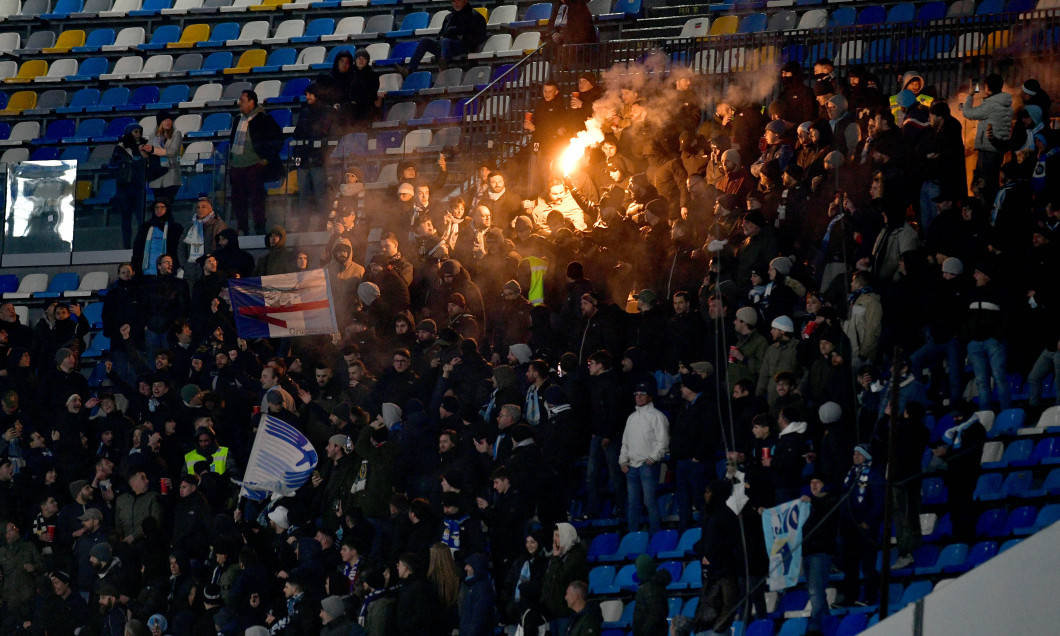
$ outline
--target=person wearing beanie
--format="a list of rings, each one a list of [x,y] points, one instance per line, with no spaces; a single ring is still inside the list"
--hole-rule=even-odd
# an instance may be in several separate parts
[[[836,150],[846,159],[852,158],[859,142],[860,134],[859,126],[854,114],[850,112],[847,100],[840,92],[831,96],[824,105],[825,110],[828,116],[828,123],[831,128]]]
[[[675,491],[679,521],[679,527],[683,530],[691,527],[693,520],[693,506],[699,507],[700,497],[707,480],[707,466],[711,465],[719,448],[715,434],[710,432],[716,430],[716,420],[711,411],[711,401],[704,391],[706,383],[700,375],[694,372],[681,375],[680,392],[682,403],[670,429],[670,456],[676,463]]]
[[[325,598],[321,601],[320,619],[323,626],[320,632],[320,636],[349,636],[354,623],[346,614],[344,602],[341,596],[333,595]]]
[[[852,385],[851,378],[853,374],[848,356],[844,355],[845,337],[838,327],[830,326],[819,332],[815,332],[818,354],[811,363],[800,387],[800,393],[811,408],[831,404],[840,409],[839,404],[846,405],[849,411],[853,405]]]
[[[772,225],[767,221],[759,210],[751,210],[743,217],[742,228],[745,238],[736,248],[736,257],[734,265],[722,261],[721,277],[726,277],[725,266],[729,265],[728,271],[737,287],[737,296],[746,297],[752,286],[751,275],[752,271],[765,272],[770,261],[777,256],[779,248]]]
[[[636,575],[639,584],[635,596],[635,607],[632,619],[633,634],[639,635],[666,634],[668,627],[668,604],[666,587],[671,581],[670,571],[658,568],[658,564],[654,558],[647,554],[640,554],[635,561]]]
[[[836,605],[850,606],[862,601],[868,604],[876,604],[879,591],[879,577],[876,565],[876,559],[880,541],[881,526],[885,495],[885,479],[882,473],[876,466],[867,444],[861,444],[855,447],[851,467],[844,479],[841,492],[849,493],[838,512],[839,538],[843,548],[838,555],[838,566],[845,576],[837,588]]]
[[[349,472],[333,486],[329,481],[330,498],[346,500],[350,492],[354,504],[363,511],[365,517],[374,522],[382,523],[390,516],[389,501],[397,475],[397,447],[389,441],[389,435],[385,420],[377,418],[361,429],[353,446],[353,452],[338,462],[349,462],[342,469]]]
[[[769,264],[767,274],[768,278],[761,304],[764,305],[763,314],[764,320],[771,322],[778,317],[794,315],[799,299],[799,294],[793,289],[792,284],[798,284],[795,280],[788,281],[788,276],[792,269],[793,265],[789,257],[782,256],[772,259]]]
[[[502,286],[499,303],[494,303],[490,318],[487,324],[487,333],[492,334],[491,344],[494,354],[494,362],[499,362],[501,358],[507,358],[508,363],[518,366],[523,365],[531,359],[532,352],[529,346],[525,344],[529,339],[532,322],[531,313],[533,306],[522,294],[521,286],[515,280],[510,280]]]
[[[729,149],[722,153],[720,162],[721,176],[716,185],[718,193],[733,194],[737,199],[739,208],[743,209],[748,195],[753,189],[754,185],[750,176],[741,164],[741,154],[735,149]]]
[[[800,375],[801,371],[797,356],[797,341],[793,339],[794,327],[792,320],[787,316],[782,315],[772,320],[770,332],[774,342],[765,351],[757,380],[756,395],[766,398],[771,408],[776,404],[777,396],[776,387],[773,380],[777,374],[784,372]]]
[[[730,392],[739,380],[750,380],[753,384],[757,382],[762,363],[769,344],[763,335],[757,331],[758,315],[754,309],[749,307],[742,307],[736,311],[733,323],[737,338],[730,346],[728,354],[727,377]]]
[[[464,296],[459,293],[454,293],[450,295],[447,304],[447,327],[466,339],[479,339],[479,327],[475,316],[467,311],[467,302]]]
[[[813,90],[806,84],[801,64],[796,61],[789,61],[780,69],[780,79],[781,91],[777,100],[780,105],[780,117],[790,125],[795,125],[799,123],[816,117],[817,109]]]
[[[832,562],[837,550],[838,515],[832,511],[840,497],[830,491],[828,478],[820,474],[812,474],[808,481],[809,494],[801,497],[801,501],[810,503],[810,511],[806,527],[817,528],[814,532],[807,534],[802,545],[803,571],[806,578],[811,610],[807,633],[813,630],[820,632],[824,616],[830,612],[826,596]]]
[[[779,173],[783,171],[792,161],[794,156],[794,150],[787,135],[788,127],[784,119],[776,119],[769,122],[765,128],[764,138],[767,148],[750,167],[750,172],[755,178],[760,177],[765,166],[776,160]]]

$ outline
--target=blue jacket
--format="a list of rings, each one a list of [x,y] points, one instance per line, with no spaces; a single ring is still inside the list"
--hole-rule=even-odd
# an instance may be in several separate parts
[[[467,558],[467,564],[473,569],[473,575],[465,579],[463,596],[460,606],[460,636],[491,636],[496,622],[494,614],[495,602],[495,594],[492,581],[489,575],[489,568],[486,556],[482,553],[476,553]]]

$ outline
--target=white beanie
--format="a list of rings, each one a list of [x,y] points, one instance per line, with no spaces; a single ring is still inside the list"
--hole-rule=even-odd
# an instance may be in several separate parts
[[[281,529],[286,530],[291,527],[288,517],[288,510],[283,506],[279,506],[268,514],[268,518],[276,524]]]
[[[779,316],[771,322],[771,327],[787,333],[794,333],[794,326],[791,318],[784,316]]]

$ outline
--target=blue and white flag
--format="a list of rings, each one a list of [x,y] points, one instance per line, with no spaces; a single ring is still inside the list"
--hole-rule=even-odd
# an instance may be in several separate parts
[[[318,461],[318,456],[309,440],[298,430],[284,421],[268,415],[262,415],[244,476],[241,495],[255,501],[264,501],[271,492],[283,496],[291,495],[308,480]]]
[[[763,511],[762,518],[766,547],[769,558],[769,569],[768,582],[770,590],[776,591],[795,586],[798,582],[802,563],[802,531],[810,512],[810,503],[796,499]]]
[[[319,334],[333,334],[338,332],[329,282],[325,270],[319,269],[304,272],[229,280],[230,299],[239,336],[243,339],[289,337]]]

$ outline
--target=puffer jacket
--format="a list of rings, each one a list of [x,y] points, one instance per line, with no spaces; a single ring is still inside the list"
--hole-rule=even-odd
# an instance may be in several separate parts
[[[977,151],[982,150],[997,152],[997,147],[992,144],[988,137],[988,127],[992,127],[993,137],[1002,140],[1007,140],[1011,137],[1013,112],[1012,107],[1012,98],[1010,94],[1002,92],[984,98],[980,106],[973,106],[974,94],[969,94],[963,105],[963,114],[966,119],[978,121],[975,138],[974,147]]]

